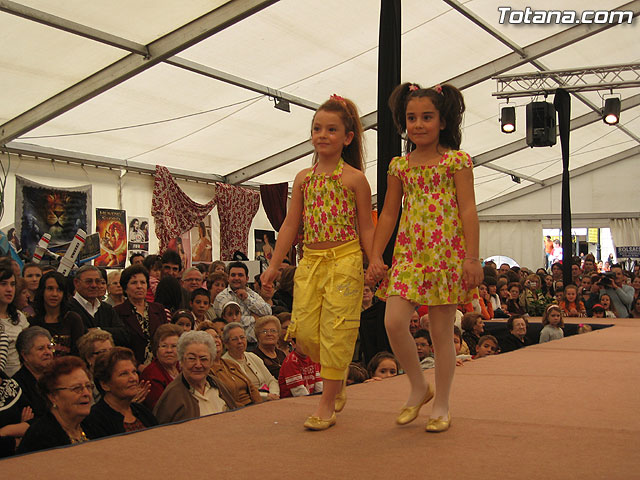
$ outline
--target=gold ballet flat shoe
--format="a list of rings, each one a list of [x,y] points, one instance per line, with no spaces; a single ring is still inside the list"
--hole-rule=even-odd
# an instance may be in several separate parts
[[[304,427],[310,430],[316,431],[325,430],[336,424],[336,416],[334,412],[330,418],[326,420],[316,416],[312,416],[308,417],[304,423]]]
[[[421,403],[416,406],[406,406],[402,408],[399,414],[396,419],[396,423],[399,425],[404,425],[414,421],[417,417],[422,406],[429,402],[433,398],[434,394],[431,384],[428,384],[427,391]]]
[[[450,427],[451,423],[451,417],[449,412],[447,415],[447,420],[444,420],[441,416],[434,419],[430,417],[427,423],[425,430],[429,432],[435,433],[447,431]]]
[[[346,391],[346,387],[344,383],[343,384],[341,391],[336,395],[335,402],[335,412],[340,412],[343,410],[347,400]]]

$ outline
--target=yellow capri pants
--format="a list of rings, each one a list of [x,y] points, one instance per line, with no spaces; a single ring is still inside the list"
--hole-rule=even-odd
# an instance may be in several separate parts
[[[287,335],[296,339],[297,346],[314,361],[321,365],[321,377],[331,380],[342,380],[352,358],[359,327],[364,283],[362,253],[357,239],[336,247],[320,250],[304,248],[304,256],[295,272],[292,318]]]

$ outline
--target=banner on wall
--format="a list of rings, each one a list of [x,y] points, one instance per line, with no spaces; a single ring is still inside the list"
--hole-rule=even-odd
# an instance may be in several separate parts
[[[82,229],[87,232],[91,230],[91,185],[68,188],[53,187],[36,183],[16,175],[16,190],[15,213],[17,236],[22,247],[23,259],[31,260],[37,244],[44,233],[51,234],[50,248],[65,244],[72,241],[78,229]]]
[[[130,216],[128,218],[128,244],[129,256],[135,253],[141,253],[145,258],[149,250],[149,221],[148,217]]]
[[[191,248],[192,255],[191,258],[191,263],[195,265],[199,263],[211,263],[212,261],[211,221],[211,217],[207,215],[198,224],[198,225],[190,230]]]
[[[109,268],[124,268],[127,255],[126,218],[126,212],[122,210],[96,208],[96,218],[97,230],[100,240],[100,256],[95,259],[94,265]]]

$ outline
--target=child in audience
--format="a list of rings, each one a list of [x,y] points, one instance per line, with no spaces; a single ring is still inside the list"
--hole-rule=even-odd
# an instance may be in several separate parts
[[[462,366],[463,362],[470,360],[471,356],[469,352],[469,348],[462,338],[462,334],[460,328],[454,325],[454,343],[456,355],[456,366]]]
[[[368,381],[381,380],[391,377],[396,376],[400,370],[399,364],[395,356],[388,352],[378,352],[370,361],[367,366],[367,370],[370,377]]]
[[[239,303],[232,301],[228,301],[223,307],[221,313],[221,317],[227,324],[234,322],[241,323],[242,312]]]
[[[431,340],[428,330],[420,329],[413,335],[417,350],[421,368],[424,370],[430,369],[435,367],[435,360],[431,348]]]
[[[587,324],[579,324],[578,329],[578,334],[582,334],[591,332],[592,330],[592,329],[591,325]]]
[[[600,295],[600,303],[604,308],[606,312],[606,318],[617,318],[617,312],[613,304],[609,295],[605,293]]]
[[[209,274],[207,281],[207,285],[209,290],[210,296],[210,306],[206,314],[208,319],[212,320],[216,318],[216,315],[213,306],[214,301],[218,294],[224,290],[228,285],[228,275],[224,272],[217,271]]]
[[[471,355],[475,355],[477,343],[480,337],[484,332],[484,322],[480,314],[473,312],[464,314],[461,324],[462,324],[462,338],[465,342]]]
[[[171,323],[179,326],[183,328],[184,332],[195,330],[195,318],[193,314],[190,310],[178,310],[172,315],[171,319]]]
[[[320,365],[312,361],[310,357],[303,354],[297,346],[295,338],[291,338],[291,343],[293,347],[293,351],[287,355],[281,366],[278,379],[280,390],[280,398],[304,396],[323,391],[323,381],[320,375]]]
[[[564,333],[562,329],[564,325],[562,315],[562,311],[558,305],[549,305],[546,310],[542,318],[543,329],[541,330],[539,343],[543,343],[564,338]]]
[[[489,355],[493,355],[499,353],[499,345],[497,340],[494,336],[490,335],[484,335],[479,339],[477,348],[476,349],[476,354],[471,358],[475,359],[482,358]]]
[[[224,262],[220,260],[217,260],[212,262],[209,266],[208,271],[210,274],[217,273],[226,273],[226,266]]]
[[[207,320],[206,313],[210,306],[210,295],[205,288],[197,288],[192,292],[191,297],[190,304],[190,308],[194,315],[195,319],[196,329],[201,322]]]
[[[595,318],[606,318],[606,310],[603,306],[602,304],[595,304],[592,308],[592,317]]]
[[[358,363],[352,362],[349,366],[349,371],[347,379],[347,385],[363,383],[370,378],[366,369]]]
[[[578,291],[577,286],[570,284],[564,288],[564,299],[558,304],[561,309],[564,316],[571,317],[582,317],[586,316],[586,310],[583,302],[577,299]]]
[[[479,296],[478,300],[480,307],[481,311],[480,312],[484,320],[489,320],[494,318],[494,314],[490,296],[487,285],[483,282],[478,286]]]

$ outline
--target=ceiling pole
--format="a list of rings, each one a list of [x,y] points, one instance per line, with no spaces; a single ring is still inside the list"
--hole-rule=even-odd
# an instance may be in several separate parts
[[[378,213],[382,212],[387,186],[387,172],[390,161],[393,157],[401,154],[401,139],[394,125],[391,112],[388,106],[388,100],[393,89],[400,83],[401,63],[401,5],[400,0],[381,0],[380,22],[379,29],[378,84],[377,98],[378,125],[377,146],[378,151],[377,174],[377,207]],[[386,264],[390,265],[397,232],[397,223],[396,228],[382,256]]]

